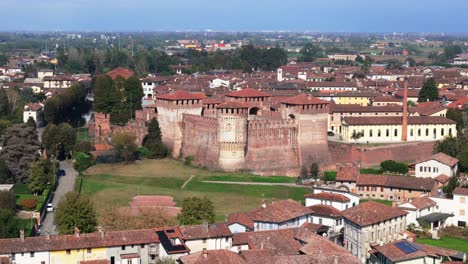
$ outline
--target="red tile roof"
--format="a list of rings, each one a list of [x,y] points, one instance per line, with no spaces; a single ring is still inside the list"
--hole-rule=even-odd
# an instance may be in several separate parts
[[[246,103],[242,102],[234,101],[229,101],[224,103],[223,103],[216,106],[217,108],[228,109],[246,109],[250,107],[250,105]]]
[[[212,238],[227,237],[231,237],[232,233],[225,223],[217,223],[215,224],[209,224],[206,229],[203,225],[181,226],[179,227],[184,240],[194,240]]]
[[[164,94],[156,96],[157,99],[170,100],[174,101],[177,100],[201,100],[205,98],[205,95],[200,93],[190,93],[182,90],[178,90],[172,93]]]
[[[358,177],[356,184],[356,185],[361,186],[385,186],[388,179],[388,176],[384,175],[364,174],[360,174]]]
[[[249,247],[249,249],[265,249],[269,251],[271,255],[293,255],[298,254],[301,247],[301,245],[299,241],[295,239],[295,235],[296,229],[292,228],[282,229],[263,231],[250,232],[242,233],[238,233],[233,235],[233,245],[243,245],[247,244]],[[309,233],[313,234],[312,232]]]
[[[448,155],[444,153],[440,152],[435,154],[434,154],[426,158],[421,159],[416,162],[416,163],[420,163],[431,160],[434,160],[451,167],[457,164],[459,160]]]
[[[341,218],[341,211],[329,205],[325,205],[319,204],[317,205],[309,206],[308,208],[311,210],[313,215],[317,215],[332,218]]]
[[[383,204],[372,201],[361,203],[342,212],[343,217],[347,219],[352,222],[361,226],[366,226],[370,225],[398,217],[404,216],[408,213],[400,209],[395,207],[391,207]]]
[[[464,106],[467,102],[468,104],[468,97],[464,97],[464,98],[459,99],[451,103],[446,107],[451,108],[456,108],[462,110],[464,109]]]
[[[283,201],[278,201],[266,206],[265,208],[261,206],[246,213],[247,216],[251,218],[254,222],[258,221],[261,222],[280,223],[299,217],[310,214],[311,210],[297,202],[292,200],[281,200]]]
[[[357,264],[361,262],[355,257],[347,250],[343,247],[340,246],[321,236],[317,235],[313,235],[308,239],[307,244],[300,249],[300,251],[309,256],[313,256],[314,263],[342,263]]]
[[[308,198],[312,198],[322,200],[333,201],[345,203],[345,202],[349,202],[351,200],[349,198],[341,194],[324,192],[319,192],[321,193],[312,193],[304,195],[304,197]]]
[[[298,95],[282,101],[281,103],[291,105],[307,105],[324,104],[328,104],[331,102],[323,100],[322,100],[304,93]]]
[[[134,75],[134,72],[131,70],[120,67],[119,67],[115,69],[106,73],[109,76],[114,80],[115,79],[119,76],[124,77],[122,78],[127,79],[133,75]]]
[[[228,217],[227,224],[229,225],[237,223],[246,227],[252,229],[254,228],[254,224],[251,218],[242,213],[232,213],[228,215]]]
[[[425,208],[433,207],[437,205],[437,203],[426,196],[422,196],[422,197],[413,198],[411,201],[407,202],[412,205],[418,210],[427,209]],[[401,208],[404,206],[398,206]]]
[[[447,249],[440,248],[423,244],[407,241],[409,240],[400,240],[380,246],[377,246],[373,249],[382,254],[392,262],[401,262],[407,260],[411,260],[428,256],[437,257],[435,258],[444,257],[450,257],[455,255],[459,253],[459,252]],[[416,251],[408,254],[406,253],[396,246],[396,244],[402,242],[416,249]]]
[[[227,97],[248,98],[253,97],[271,97],[271,95],[267,93],[254,89],[250,88],[246,88],[244,89],[226,94]]]
[[[242,264],[247,263],[241,256],[234,252],[229,250],[223,249],[218,250],[207,250],[199,252],[185,256],[180,257],[180,262],[183,264],[208,264],[206,263],[215,264]]]
[[[359,175],[359,167],[350,165],[346,165],[344,166],[338,166],[337,171],[337,176],[335,180],[335,181],[352,182],[356,182]]]
[[[362,174],[358,176],[356,184],[358,186],[378,186],[390,188],[394,188],[410,190],[429,191],[433,188],[435,184],[435,180],[431,178],[404,176],[382,175],[366,174]]]
[[[468,188],[457,187],[453,192],[453,194],[462,195],[468,195]]]
[[[410,108],[409,111],[413,113],[417,112],[418,113],[422,116],[429,116],[433,114],[441,111],[445,109],[439,102],[422,102],[424,103],[419,103],[419,104],[415,106]]]
[[[442,174],[438,176],[434,179],[438,182],[443,184],[447,183],[450,179],[450,177],[444,174]]]

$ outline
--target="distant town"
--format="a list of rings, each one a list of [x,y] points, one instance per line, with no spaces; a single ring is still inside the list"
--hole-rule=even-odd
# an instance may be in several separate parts
[[[205,32],[2,32],[0,39],[0,264],[38,264],[233,263],[367,263],[376,264],[399,263],[468,263],[468,36],[430,33],[312,33],[286,32]]]

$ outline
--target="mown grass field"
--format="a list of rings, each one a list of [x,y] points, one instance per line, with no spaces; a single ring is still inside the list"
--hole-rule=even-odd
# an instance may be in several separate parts
[[[297,178],[282,177],[278,176],[272,177],[264,177],[241,173],[232,174],[221,172],[213,172],[198,168],[183,165],[181,162],[169,159],[162,160],[145,160],[139,163],[127,165],[119,164],[99,164],[87,170],[83,178],[82,193],[91,195],[99,214],[111,206],[126,206],[134,195],[168,195],[173,196],[179,207],[184,198],[192,196],[206,196],[214,202],[217,221],[223,221],[229,213],[249,210],[260,205],[262,199],[285,199],[289,198],[299,201],[304,201],[304,194],[311,192],[309,188],[302,188],[282,186],[245,185],[209,183],[202,182],[207,180],[214,181],[249,182],[294,183]],[[182,185],[189,179],[191,175],[195,175],[183,190]]]
[[[417,242],[430,245],[454,250],[463,252],[468,253],[468,239],[457,238],[448,236],[443,236],[442,238],[438,240],[430,239],[417,239]]]

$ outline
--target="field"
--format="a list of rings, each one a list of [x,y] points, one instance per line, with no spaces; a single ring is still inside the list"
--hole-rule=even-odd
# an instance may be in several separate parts
[[[442,238],[438,240],[428,239],[417,239],[417,242],[434,246],[451,249],[463,252],[468,253],[468,240],[466,239],[459,238],[447,236],[443,236]]]
[[[144,160],[140,163],[127,165],[119,164],[99,164],[87,170],[83,178],[82,193],[91,195],[99,214],[110,206],[126,206],[134,195],[168,195],[173,196],[179,207],[184,198],[192,196],[206,196],[214,202],[217,221],[223,221],[229,213],[249,210],[260,205],[262,199],[285,199],[290,198],[299,201],[304,200],[303,195],[311,191],[307,188],[303,188],[284,186],[255,185],[256,182],[267,183],[294,183],[296,178],[283,177],[279,176],[271,177],[254,176],[246,173],[238,173],[232,174],[221,172],[214,172],[184,165],[177,161],[169,159],[162,160]],[[202,182],[207,180],[212,181],[247,182],[251,181],[252,185],[243,185]],[[192,179],[182,188],[183,184],[193,175]]]

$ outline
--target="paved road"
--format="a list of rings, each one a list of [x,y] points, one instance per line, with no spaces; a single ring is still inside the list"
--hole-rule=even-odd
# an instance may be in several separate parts
[[[55,209],[59,202],[66,193],[74,190],[77,173],[74,169],[69,163],[65,161],[60,161],[60,168],[66,171],[66,176],[59,177],[59,183],[57,188],[52,202]],[[47,230],[51,235],[58,234],[55,227],[54,222],[53,224],[54,213],[47,213],[46,217],[42,223],[41,230],[41,235],[45,235]]]

